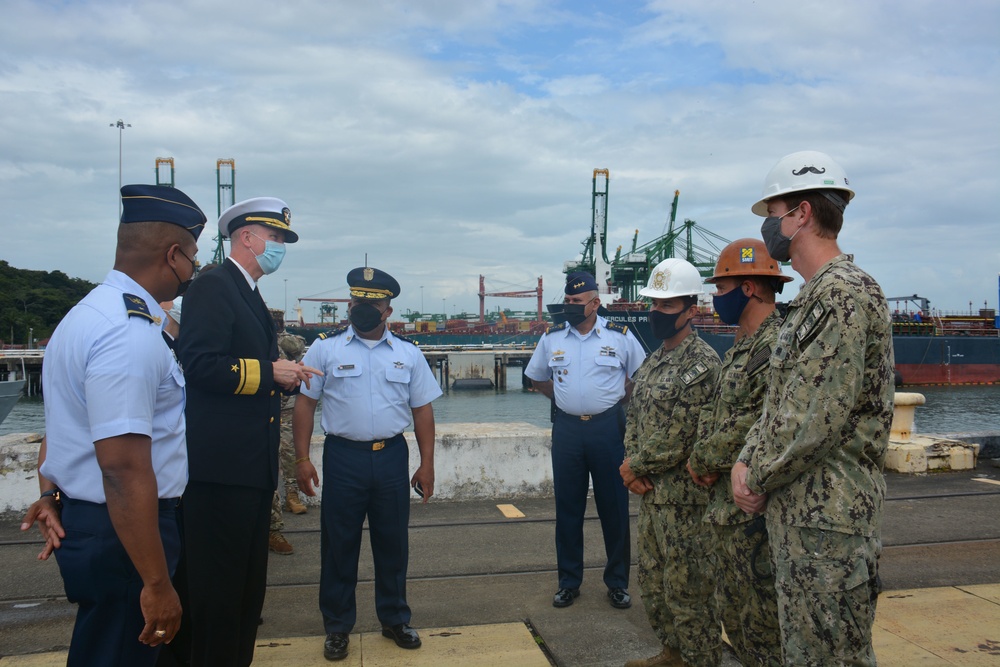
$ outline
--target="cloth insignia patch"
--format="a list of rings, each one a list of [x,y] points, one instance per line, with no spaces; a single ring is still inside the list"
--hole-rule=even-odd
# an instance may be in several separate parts
[[[748,362],[745,370],[748,376],[752,375],[757,371],[767,366],[769,360],[771,355],[771,351],[770,347],[765,347],[758,351]]]
[[[796,332],[796,338],[800,344],[809,337],[812,331],[821,320],[826,311],[826,307],[821,303],[816,303]]]
[[[139,317],[147,319],[155,324],[158,324],[158,318],[154,318],[151,314],[145,301],[141,298],[135,295],[125,293],[123,296],[124,303],[128,317]]]
[[[681,376],[682,381],[687,385],[688,385],[703,375],[708,371],[708,367],[702,362],[697,362],[695,366]]]
[[[740,255],[740,263],[754,263],[754,247],[742,247]]]

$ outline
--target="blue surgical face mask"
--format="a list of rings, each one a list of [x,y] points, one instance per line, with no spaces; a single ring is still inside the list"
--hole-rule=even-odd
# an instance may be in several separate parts
[[[285,244],[269,240],[265,240],[251,232],[251,235],[265,242],[265,251],[260,255],[254,255],[257,261],[264,274],[272,274],[279,268],[285,255]]]
[[[730,325],[734,325],[738,324],[743,311],[751,298],[743,293],[742,284],[724,294],[713,296],[713,302],[714,308],[723,322]]]

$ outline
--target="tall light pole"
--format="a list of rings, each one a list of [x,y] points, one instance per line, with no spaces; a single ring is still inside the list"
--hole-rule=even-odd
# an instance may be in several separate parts
[[[111,123],[109,127],[115,127],[119,129],[119,186],[118,190],[119,194],[119,218],[121,217],[122,209],[122,205],[120,192],[122,185],[122,140],[123,130],[127,127],[131,127],[131,124],[125,123],[122,119],[118,119],[116,123]]]
[[[421,294],[421,315],[423,315],[424,311],[424,302],[423,298],[424,292],[423,293],[424,287],[423,285],[420,286]]]
[[[288,282],[287,278],[285,279],[284,280],[284,317],[288,318],[287,317],[287,282]]]

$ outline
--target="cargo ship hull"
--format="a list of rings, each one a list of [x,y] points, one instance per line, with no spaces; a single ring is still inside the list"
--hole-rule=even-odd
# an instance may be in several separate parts
[[[1000,337],[989,336],[939,335],[931,336],[897,334],[893,336],[897,384],[910,385],[1000,384]],[[408,337],[423,345],[507,345],[534,346],[540,335],[527,333],[519,335],[491,334],[407,333]],[[628,327],[649,352],[660,343],[652,335],[646,311],[626,310],[614,310],[602,313],[609,320]],[[734,342],[734,333],[731,327],[697,326],[700,335],[722,358]]]
[[[961,384],[1000,384],[1000,336],[947,335],[923,336],[896,333],[893,337],[894,353],[898,384],[908,385]],[[652,336],[647,313],[640,311],[612,311],[607,314],[608,319],[630,327],[648,351],[658,343]],[[699,328],[699,335],[723,357],[733,343],[735,334],[723,327],[708,326]]]

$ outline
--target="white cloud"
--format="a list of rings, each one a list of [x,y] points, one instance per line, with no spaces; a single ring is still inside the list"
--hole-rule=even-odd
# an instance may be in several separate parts
[[[237,199],[270,194],[288,201],[301,236],[278,275],[263,280],[264,294],[275,304],[301,296],[343,289],[345,274],[365,259],[395,274],[405,288],[396,311],[439,304],[476,311],[478,278],[528,289],[543,274],[547,301],[558,299],[563,261],[577,254],[589,227],[592,169],[610,168],[609,247],[630,246],[636,227],[642,244],[662,232],[675,188],[681,190],[678,221],[689,218],[728,238],[757,235],[761,221],[748,212],[766,172],[783,154],[807,148],[827,151],[846,168],[859,195],[849,209],[841,244],[893,294],[921,293],[941,308],[968,308],[968,301],[995,303],[1000,237],[992,221],[1000,150],[996,3],[972,3],[959,12],[941,10],[940,3],[664,0],[639,6],[540,1],[337,2],[241,3],[239,12],[220,2],[133,3],[106,1],[48,4],[7,2],[0,39],[0,190],[6,209],[1,259],[22,268],[47,269],[99,281],[112,262],[118,176],[118,117],[133,125],[122,133],[123,180],[152,183],[155,157],[175,157],[177,184],[215,218],[217,158],[235,158]],[[212,252],[214,232],[200,242],[203,262]],[[529,300],[493,300],[522,311]]]

